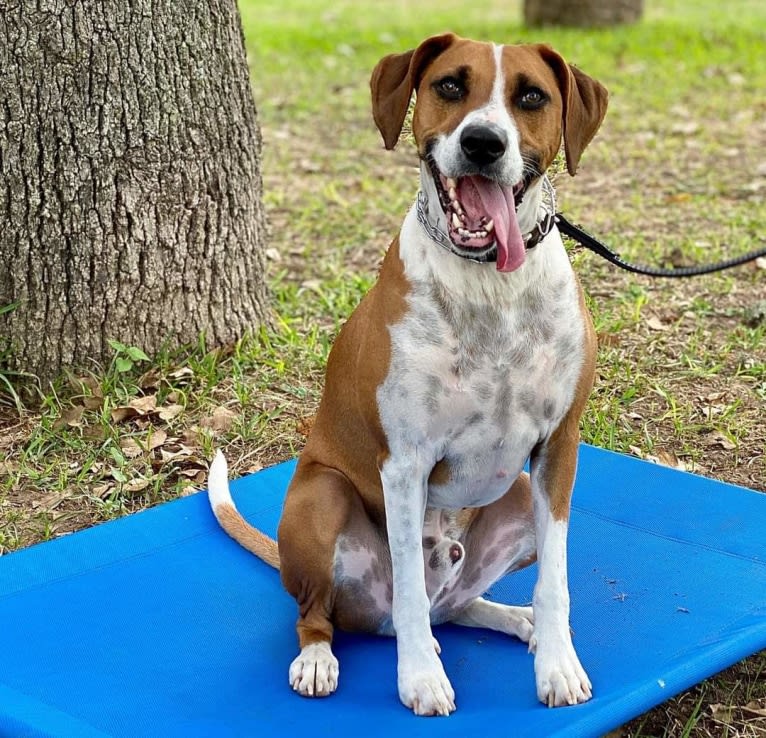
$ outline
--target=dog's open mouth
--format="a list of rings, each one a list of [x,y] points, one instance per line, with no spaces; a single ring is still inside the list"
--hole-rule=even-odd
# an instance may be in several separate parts
[[[495,245],[497,249],[497,269],[501,271],[514,271],[525,261],[525,246],[516,215],[516,210],[524,195],[526,184],[524,180],[511,187],[507,187],[480,175],[463,176],[457,179],[444,177],[429,156],[429,165],[438,193],[441,206],[446,216],[450,239],[460,252],[486,252]]]

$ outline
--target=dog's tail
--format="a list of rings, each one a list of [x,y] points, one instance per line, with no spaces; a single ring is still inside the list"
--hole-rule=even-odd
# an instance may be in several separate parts
[[[208,482],[208,495],[212,510],[222,528],[235,540],[266,563],[279,570],[280,564],[278,549],[276,541],[251,525],[244,519],[235,506],[229,489],[227,463],[222,452],[218,449],[210,466]]]

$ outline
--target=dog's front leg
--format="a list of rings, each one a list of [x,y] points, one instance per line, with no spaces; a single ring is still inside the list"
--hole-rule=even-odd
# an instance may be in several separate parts
[[[419,715],[447,715],[455,710],[454,693],[435,649],[430,623],[430,603],[427,595],[424,570],[422,539],[427,496],[427,479],[433,464],[416,446],[390,455],[381,468],[389,543],[392,561],[393,583],[392,619],[397,641],[398,665],[398,689],[401,702]]]
[[[535,673],[538,698],[549,706],[571,705],[587,701],[592,695],[590,682],[574,650],[569,625],[569,611],[570,607],[567,577],[567,557],[566,548],[571,492],[574,480],[579,435],[576,418],[563,424],[544,445],[535,452],[530,460],[538,561],[538,577],[533,596],[534,630],[529,643],[530,651],[535,652]]]

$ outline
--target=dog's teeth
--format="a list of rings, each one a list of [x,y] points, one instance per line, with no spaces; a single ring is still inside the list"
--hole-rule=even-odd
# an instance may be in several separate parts
[[[448,190],[452,189],[456,190],[457,184],[456,180],[452,178],[447,178],[446,182]]]
[[[470,235],[469,231],[463,228],[458,228],[458,234],[463,237],[468,238]]]
[[[484,238],[487,236],[487,232],[483,230],[482,230],[475,232],[476,237],[480,238]]]
[[[484,226],[485,231],[488,233],[492,232],[494,228],[494,224],[493,220],[490,219]]]
[[[455,201],[457,200],[457,195],[456,190],[454,187],[450,187],[448,191],[448,195],[450,200],[454,202]]]
[[[460,229],[461,227],[461,221],[456,213],[452,212],[452,224],[455,228]]]

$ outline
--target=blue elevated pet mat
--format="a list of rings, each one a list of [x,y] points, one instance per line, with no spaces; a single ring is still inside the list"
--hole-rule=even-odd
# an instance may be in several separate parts
[[[294,695],[287,683],[288,665],[297,652],[294,601],[282,590],[277,573],[228,538],[214,520],[203,493],[0,558],[0,736],[127,736],[190,737],[247,736],[483,736],[598,736],[766,645],[766,496],[583,445],[571,519],[569,569],[574,643],[594,685],[594,699],[582,706],[550,709],[537,703],[532,658],[524,644],[501,634],[453,626],[436,628],[445,667],[457,694],[457,712],[447,718],[416,718],[398,703],[394,640],[338,633],[334,647],[340,662],[340,688],[333,697],[311,700]],[[292,461],[233,482],[232,492],[245,517],[274,534],[285,489],[294,468]],[[503,603],[529,602],[536,572],[531,568],[497,583],[488,596]]]

